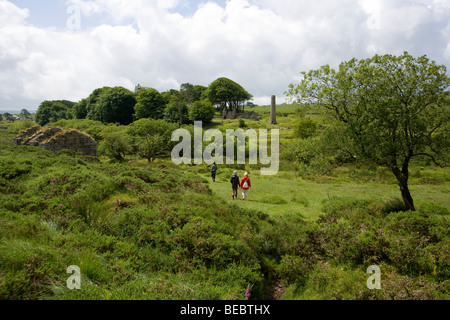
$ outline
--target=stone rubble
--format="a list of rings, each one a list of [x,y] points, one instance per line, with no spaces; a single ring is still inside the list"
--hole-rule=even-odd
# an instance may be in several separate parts
[[[97,156],[97,142],[89,135],[87,133],[81,132],[75,129],[64,130],[58,127],[57,128],[51,127],[42,127],[37,125],[29,128],[18,134],[14,139],[15,145],[28,145],[41,147],[43,149],[56,153],[62,150],[71,150],[92,156]]]

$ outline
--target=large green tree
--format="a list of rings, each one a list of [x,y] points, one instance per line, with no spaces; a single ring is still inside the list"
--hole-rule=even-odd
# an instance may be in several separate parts
[[[87,118],[91,120],[100,121],[104,123],[118,123],[124,125],[128,125],[133,121],[134,109],[136,102],[135,94],[131,91],[122,87],[116,87],[110,88],[106,87],[101,89],[98,89],[91,94],[90,101],[87,106]]]
[[[209,100],[221,110],[225,110],[227,109],[231,111],[233,110],[240,111],[241,107],[243,107],[247,101],[252,99],[252,95],[247,92],[242,86],[235,82],[227,78],[222,77],[212,82],[208,88],[207,94]]]
[[[166,104],[166,100],[164,98],[162,94],[155,89],[151,88],[139,88],[136,98],[137,102],[134,108],[135,110],[135,118],[138,119],[147,118],[158,119],[162,119],[164,116],[164,112]]]
[[[30,112],[26,109],[22,109],[20,115],[25,118],[28,119],[32,116],[31,115]]]
[[[167,122],[174,123],[178,123],[180,127],[184,124],[189,123],[189,109],[187,104],[184,98],[182,93],[178,91],[172,92],[165,110],[165,114],[164,118]]]
[[[361,60],[354,59],[341,63],[337,71],[326,65],[317,70],[302,73],[303,79],[300,84],[290,85],[287,95],[303,103],[317,104],[330,112],[344,127],[343,133],[351,144],[350,146],[357,158],[368,160],[378,165],[388,167],[396,177],[406,209],[415,211],[415,205],[408,186],[409,168],[412,158],[420,156],[428,157],[441,166],[447,165],[449,154],[449,135],[450,105],[447,94],[450,84],[450,79],[446,73],[446,67],[430,60],[425,56],[415,58],[406,52],[402,56],[384,55],[376,55],[372,58]]]
[[[51,122],[55,122],[61,119],[67,119],[69,108],[64,104],[58,101],[43,101],[39,106],[37,111],[35,120],[37,124],[43,126]]]
[[[56,100],[52,102],[56,102],[66,105],[64,106],[68,106],[66,107],[70,109],[77,103],[75,102],[74,102],[66,100]]]
[[[96,107],[96,105],[101,95],[105,92],[113,88],[109,87],[101,87],[103,88],[98,88],[93,91],[86,100],[85,110],[86,114],[86,118],[90,120],[99,119],[100,115],[98,114],[98,110]],[[81,101],[81,106],[76,107],[81,108],[80,112],[83,113],[82,106],[83,108],[83,104]],[[77,112],[77,110],[73,112],[73,113]],[[95,120],[98,121],[100,120]]]
[[[183,83],[180,88],[180,92],[183,98],[188,105],[192,104],[193,102],[202,100],[202,98],[205,92],[208,88],[200,85],[193,85],[189,83]]]

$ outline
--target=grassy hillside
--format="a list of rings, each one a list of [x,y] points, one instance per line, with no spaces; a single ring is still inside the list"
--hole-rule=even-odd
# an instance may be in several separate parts
[[[244,169],[250,172],[253,186],[248,201],[232,201],[229,180],[233,167],[219,167],[218,180],[212,184],[207,166],[176,166],[166,159],[150,164],[145,161],[117,163],[104,159],[99,160],[67,152],[56,154],[33,147],[11,145],[11,139],[25,124],[19,122],[9,129],[0,131],[0,299],[242,299],[250,284],[252,299],[450,299],[450,234],[448,169],[414,167],[411,189],[418,204],[418,212],[396,212],[398,189],[391,177],[384,170],[353,166],[345,167],[329,175],[308,178],[300,177],[295,170],[283,170],[277,176],[263,177],[251,166],[239,168],[241,176]],[[382,274],[382,290],[369,290],[366,285],[368,265],[379,264]],[[69,290],[66,286],[69,265],[79,265],[82,276],[82,290]],[[288,141],[295,117],[280,117],[278,126]],[[216,120],[216,127],[236,127],[237,122]],[[247,125],[257,128],[265,126],[264,119],[258,122],[246,121]]]

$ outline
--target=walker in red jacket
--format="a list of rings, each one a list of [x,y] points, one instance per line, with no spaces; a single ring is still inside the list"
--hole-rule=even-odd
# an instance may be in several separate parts
[[[241,200],[246,200],[248,195],[248,191],[251,186],[251,184],[250,180],[248,176],[248,175],[247,171],[244,175],[244,176],[241,181],[240,186],[242,190],[243,199]]]

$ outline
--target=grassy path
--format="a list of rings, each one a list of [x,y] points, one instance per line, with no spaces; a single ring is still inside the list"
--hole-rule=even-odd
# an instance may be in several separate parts
[[[367,183],[332,181],[322,183],[296,178],[291,179],[275,176],[266,177],[257,175],[250,175],[252,186],[249,192],[248,201],[236,200],[231,200],[231,187],[229,180],[230,176],[223,172],[217,176],[214,184],[208,174],[201,175],[209,181],[209,185],[214,194],[222,198],[229,203],[235,203],[242,207],[255,210],[259,210],[273,217],[284,214],[302,215],[307,220],[316,220],[322,213],[322,207],[325,200],[333,197],[359,199],[375,199],[381,202],[400,197],[399,187],[395,184]],[[450,209],[450,187],[447,183],[439,185],[411,185],[410,188],[417,205],[429,202],[433,202]],[[243,173],[239,172],[241,178]],[[241,194],[239,190],[239,195],[241,200]]]

